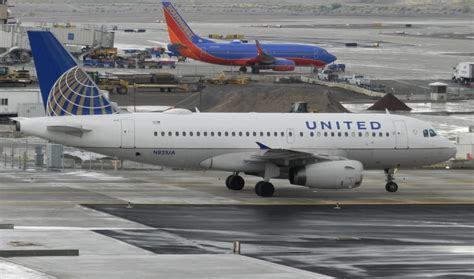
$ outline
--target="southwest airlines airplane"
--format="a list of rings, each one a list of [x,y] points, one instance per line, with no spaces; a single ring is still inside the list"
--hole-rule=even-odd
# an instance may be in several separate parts
[[[238,41],[219,43],[197,36],[191,29],[170,2],[164,1],[163,4],[164,16],[167,24],[169,36],[171,44],[167,46],[169,51],[175,54],[197,60],[209,63],[223,65],[240,66],[240,72],[247,72],[247,67],[251,67],[253,73],[258,73],[260,69],[270,69],[274,71],[293,71],[296,66],[309,66],[317,68],[321,68],[330,63],[336,60],[335,56],[329,53],[324,49],[316,46],[300,44],[266,44],[262,46],[258,41],[254,44],[243,43]]]
[[[399,188],[394,181],[394,171],[400,167],[416,167],[445,161],[455,155],[455,148],[451,142],[436,133],[429,124],[409,117],[387,114],[320,113],[316,114],[260,113],[196,113],[183,109],[173,109],[160,113],[120,113],[108,99],[102,95],[96,85],[50,32],[42,31],[28,31],[28,37],[31,45],[43,100],[48,117],[32,118],[16,118],[18,130],[25,134],[39,137],[62,144],[128,160],[170,167],[228,171],[232,173],[226,180],[226,186],[232,190],[241,190],[245,183],[240,173],[263,177],[255,186],[256,194],[263,197],[273,196],[274,186],[269,182],[273,179],[288,179],[291,184],[313,188],[336,189],[354,188],[361,185],[364,168],[385,170],[387,191],[394,192]]]

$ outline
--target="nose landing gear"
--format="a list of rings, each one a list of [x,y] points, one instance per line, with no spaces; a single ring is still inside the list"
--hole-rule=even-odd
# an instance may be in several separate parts
[[[392,193],[397,192],[398,188],[397,182],[396,184],[394,181],[394,173],[399,169],[397,168],[395,169],[384,169],[384,172],[386,176],[386,182],[385,188],[387,191]]]

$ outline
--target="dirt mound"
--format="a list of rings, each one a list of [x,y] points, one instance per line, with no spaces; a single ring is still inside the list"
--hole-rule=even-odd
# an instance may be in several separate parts
[[[383,111],[387,109],[390,111],[409,111],[413,110],[409,107],[403,102],[393,95],[394,94],[388,93],[390,94],[387,94],[373,105],[366,110],[379,111]]]
[[[200,102],[202,103],[202,111],[217,112],[289,112],[292,102],[307,102],[310,109],[314,109],[318,112],[349,112],[332,95],[330,90],[320,88],[303,84],[254,84],[249,86],[233,85],[209,86],[203,92],[200,100],[198,95],[193,96],[176,106],[190,108],[198,107]]]

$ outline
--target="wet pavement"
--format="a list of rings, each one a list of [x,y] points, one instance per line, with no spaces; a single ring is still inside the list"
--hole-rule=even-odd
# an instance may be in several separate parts
[[[340,278],[399,277],[474,276],[474,205],[341,205],[341,209],[336,209],[332,206],[267,206],[159,205],[145,205],[141,204],[128,209],[122,205],[87,205],[87,207],[156,228],[155,230],[101,230],[97,232],[159,254],[226,254],[231,252],[232,242],[237,240],[241,242],[242,254],[272,262]]]

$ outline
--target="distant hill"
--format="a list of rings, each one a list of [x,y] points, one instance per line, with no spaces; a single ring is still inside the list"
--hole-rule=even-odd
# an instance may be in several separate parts
[[[258,16],[262,17],[279,16],[293,17],[300,16],[328,15],[339,16],[407,16],[411,17],[420,16],[441,16],[452,17],[456,16],[469,17],[474,16],[473,0],[467,0],[290,0],[271,1],[265,0],[245,0],[241,1],[227,0],[174,0],[173,3],[185,13],[204,15],[213,15],[209,18],[224,16],[239,19],[240,16]],[[155,0],[130,1],[126,0],[18,0],[11,0],[7,2],[15,7],[10,8],[16,18],[26,21],[44,21],[69,19],[71,21],[88,21],[95,20],[99,22],[119,22],[123,20],[130,22],[135,18],[136,22],[149,21],[153,18],[161,17],[161,4]]]

